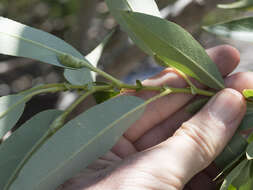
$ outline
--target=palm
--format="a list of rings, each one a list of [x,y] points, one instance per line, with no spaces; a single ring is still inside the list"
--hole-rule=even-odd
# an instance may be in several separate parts
[[[142,160],[143,164],[147,160],[153,157],[148,155],[155,150],[151,147],[158,146],[162,142],[171,137],[184,121],[188,120],[192,116],[184,110],[188,103],[193,100],[194,96],[183,94],[174,94],[162,98],[152,103],[147,107],[143,116],[133,125],[126,132],[108,154],[101,158],[80,174],[60,187],[59,189],[66,190],[78,190],[85,189],[98,181],[108,173],[113,176],[114,168],[117,167],[123,163],[124,167],[115,173],[127,170],[128,172],[128,168],[135,169],[135,162]],[[208,52],[210,56],[217,65],[220,71],[226,79],[225,80],[227,86],[239,90],[246,88],[252,88],[253,84],[248,81],[238,82],[246,79],[238,74],[231,77],[225,77],[231,72],[232,72],[239,62],[239,55],[235,50],[227,46],[222,46],[220,47],[214,48]],[[218,170],[212,165],[196,176],[186,185],[184,189],[187,190],[217,189],[217,186],[211,181],[217,174]],[[157,86],[166,84],[166,85],[178,87],[182,87],[186,86],[186,82],[177,75],[172,69],[167,69],[156,76],[143,82],[146,85],[152,85]],[[128,94],[134,95],[142,98],[147,99],[155,95],[155,92],[128,92]],[[102,176],[95,181],[94,180],[94,176]],[[152,163],[154,164],[163,166],[163,163]],[[126,177],[131,178],[131,172]],[[245,85],[238,87],[238,83]],[[140,189],[146,190],[146,188],[144,187]]]

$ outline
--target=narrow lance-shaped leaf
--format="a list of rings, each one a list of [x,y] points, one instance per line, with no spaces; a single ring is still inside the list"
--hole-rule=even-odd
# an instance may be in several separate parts
[[[130,30],[152,50],[152,56],[156,55],[166,63],[212,88],[219,89],[224,88],[224,83],[221,75],[218,70],[216,65],[212,61],[205,51],[195,39],[187,32],[182,28],[174,23],[168,21],[160,18],[140,13],[136,13],[124,11],[120,11],[121,14]]]
[[[245,150],[248,144],[246,140],[238,133],[236,133],[228,144],[220,155],[216,158],[215,163],[219,169],[221,169],[225,168],[228,164],[232,162],[242,154]]]
[[[45,111],[38,114],[24,124],[18,129],[5,141],[3,143],[0,147],[0,190],[6,190],[6,186],[11,180],[12,176],[16,174],[16,170],[19,165],[26,155],[31,149],[34,145],[45,133],[48,129],[52,121],[62,112],[57,110],[48,110],[50,111]],[[40,164],[38,161],[38,165]]]
[[[127,25],[121,14],[119,14],[119,10],[131,11],[143,13],[159,17],[161,17],[161,15],[158,8],[156,3],[155,0],[145,0],[144,4],[143,1],[139,0],[106,0],[107,5],[110,10],[111,13],[120,25],[124,31],[128,33],[128,34],[134,42],[135,43],[145,52],[149,54],[152,52],[149,47],[132,32]]]
[[[248,183],[251,177],[250,174],[251,176],[251,161],[247,161],[247,163],[241,171],[239,175],[233,180],[232,185],[238,189],[242,189],[239,187],[242,187]],[[251,190],[250,188],[249,190]]]
[[[247,18],[242,18],[230,21],[212,25],[208,26],[205,26],[202,28],[209,32],[220,36],[225,36],[223,37],[239,40],[249,42],[253,42],[253,17],[245,17]]]
[[[220,190],[227,190],[237,176],[239,176],[243,168],[244,168],[248,161],[247,160],[243,160],[240,164],[231,171],[225,179],[221,186]]]
[[[12,190],[22,189],[31,190],[37,190],[54,189],[59,185],[85,167],[100,156],[104,154],[115,144],[126,129],[141,116],[146,105],[143,100],[136,97],[124,96],[120,96],[93,107],[69,122],[53,136],[34,154],[21,171],[19,175],[10,188]]]
[[[7,115],[6,113],[10,107],[14,105],[17,102],[25,96],[19,95],[8,95],[10,96],[5,96],[0,98],[0,139],[9,131],[12,129],[17,122],[21,116],[24,110],[25,106],[25,102],[23,102],[19,105],[16,106],[15,109],[11,110]],[[1,116],[2,114],[2,118]]]
[[[90,82],[90,80],[87,80],[86,73],[87,69],[86,68],[83,68],[75,70],[71,69],[65,69],[64,74],[64,76],[69,83],[76,85],[82,85],[86,84]],[[108,42],[112,36],[114,32],[113,30],[112,32],[110,32],[100,44],[91,52],[87,55],[84,57],[95,67],[97,67],[97,65],[102,55],[104,49]],[[92,72],[93,81],[95,81],[96,77],[96,73]]]
[[[246,114],[243,119],[240,125],[239,126],[238,131],[244,131],[252,128],[253,126],[253,112],[250,112]]]
[[[219,3],[218,8],[229,9],[237,9],[252,8],[253,6],[253,0],[240,0],[232,3],[226,4],[220,4]]]
[[[84,59],[85,60],[83,56],[75,49],[70,45],[57,37],[43,31],[30,27],[9,19],[0,16],[0,54],[4,54],[13,56],[17,56],[29,58],[37,60],[54,65],[61,67],[65,67],[58,62],[57,56],[60,54],[69,54],[80,59]],[[91,76],[90,72],[87,68],[85,74],[86,78],[91,81]]]

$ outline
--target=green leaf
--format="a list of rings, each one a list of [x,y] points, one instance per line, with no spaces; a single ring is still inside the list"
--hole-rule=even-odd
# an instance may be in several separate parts
[[[252,98],[253,96],[253,89],[245,89],[244,91],[243,89],[243,94],[245,98]]]
[[[226,167],[229,163],[233,162],[233,160],[234,160],[244,152],[248,144],[247,142],[240,134],[236,133],[228,144],[220,155],[216,158],[215,163],[216,164],[218,168],[222,169]]]
[[[246,152],[246,156],[248,160],[253,160],[253,142],[251,142],[247,147]]]
[[[247,163],[241,171],[239,175],[239,176],[236,177],[232,183],[234,187],[237,187],[235,188],[240,189],[240,187],[241,187],[247,184],[251,177],[250,174],[251,176],[251,163],[253,162],[247,161]]]
[[[9,19],[0,16],[0,53],[13,56],[17,56],[29,58],[37,60],[54,65],[61,67],[65,67],[61,64],[60,64],[57,58],[58,55],[69,54],[80,59],[84,59],[85,60],[83,56],[75,49],[70,45],[57,37],[50,34],[34,28],[30,27]],[[88,81],[91,76],[90,71],[86,68],[85,75]]]
[[[105,102],[105,101],[110,99],[111,98],[116,97],[114,96],[119,95],[120,92],[117,92],[113,90],[109,91],[100,91],[93,94],[97,104],[99,104]]]
[[[230,172],[223,182],[220,188],[220,190],[227,190],[234,180],[235,179],[239,176],[243,168],[244,168],[248,161],[247,160],[243,160],[241,163]]]
[[[187,104],[186,111],[193,115],[197,113],[201,108],[202,110],[202,108],[209,100],[209,98],[200,98],[202,99],[195,100],[195,101],[188,105]]]
[[[152,50],[152,54],[159,56],[159,58],[173,67],[192,77],[212,88],[219,89],[224,88],[224,84],[223,79],[216,66],[212,61],[205,51],[195,39],[187,32],[182,28],[174,23],[168,21],[157,17],[152,16],[139,13],[128,12],[124,11],[120,11],[121,14],[128,26],[136,36],[148,46]]]
[[[120,25],[124,31],[128,33],[128,34],[131,38],[142,50],[148,54],[152,52],[148,46],[141,40],[137,37],[127,25],[127,24],[120,13],[117,11],[121,10],[138,12],[147,14],[159,17],[161,17],[161,15],[157,6],[156,2],[153,0],[145,0],[145,3],[139,0],[105,0],[109,9],[111,13]]]
[[[249,42],[253,42],[253,17],[245,17],[247,18],[243,18],[230,21],[222,23],[211,25],[209,26],[205,26],[202,28],[209,32],[220,36],[225,36],[223,37],[239,40]]]
[[[238,131],[244,131],[252,128],[253,126],[253,112],[249,112],[251,113],[247,113],[244,117],[238,129]]]
[[[238,190],[232,185],[231,184],[228,188],[228,190]]]
[[[53,136],[34,154],[21,171],[18,177],[9,190],[17,190],[21,189],[32,190],[36,189],[37,190],[54,189],[59,185],[72,176],[84,168],[97,158],[105,154],[119,139],[127,128],[137,120],[142,114],[146,105],[143,100],[136,97],[126,96],[120,96],[93,107],[69,122]]]
[[[5,141],[4,141],[0,147],[0,190],[6,190],[6,186],[10,181],[12,177],[16,174],[16,170],[23,159],[40,137],[42,137],[49,127],[54,118],[60,115],[61,111],[53,110],[48,110],[50,111],[45,111],[38,114],[24,124],[18,129]],[[40,165],[39,161],[37,164]]]
[[[227,4],[220,4],[219,3],[218,8],[227,9],[235,9],[248,8],[252,8],[253,6],[253,0],[241,0],[239,1]]]
[[[65,69],[64,74],[64,76],[69,83],[76,85],[83,85],[92,82],[89,78],[86,77],[86,68],[82,68],[80,69],[75,70],[69,69]],[[111,38],[114,32],[113,30],[112,32],[110,32],[100,44],[91,52],[87,55],[85,57],[86,60],[90,62],[94,67],[97,67],[97,65],[102,55],[104,49],[107,44]],[[96,78],[96,73],[92,72],[92,75],[94,82]]]
[[[7,95],[9,96],[4,96],[0,98],[0,139],[9,131],[12,129],[17,122],[21,116],[24,110],[25,106],[25,102],[23,102],[20,104],[16,106],[15,105],[17,102],[24,98],[24,96],[22,95]],[[9,109],[14,106],[15,106],[15,108],[11,110]]]

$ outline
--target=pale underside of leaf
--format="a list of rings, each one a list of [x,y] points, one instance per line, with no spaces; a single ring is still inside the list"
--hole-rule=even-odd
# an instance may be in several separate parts
[[[0,16],[0,53],[13,56],[17,56],[29,58],[37,60],[54,65],[61,67],[65,67],[58,62],[57,56],[61,54],[69,54],[75,57],[85,60],[83,56],[75,49],[73,47],[62,40],[50,34],[40,30],[30,27],[9,19]],[[90,72],[86,68],[86,72],[85,74],[87,78],[91,78]]]
[[[31,158],[20,173],[17,179],[10,188],[12,190],[23,189],[30,190],[37,189],[35,190],[53,189],[85,167],[95,159],[107,152],[114,144],[128,127],[142,115],[145,106],[144,101],[136,97],[120,96],[98,105],[87,111],[68,123],[42,146]]]
[[[202,28],[209,32],[214,34],[228,38],[249,42],[253,42],[253,17],[248,17],[244,18],[237,19],[230,21],[216,24],[208,26],[205,26]]]
[[[219,72],[216,65],[212,61],[201,46],[199,44],[192,36],[179,26],[173,23],[157,17],[152,16],[139,13],[128,12],[124,11],[120,11],[128,26],[142,42],[143,42],[150,48],[152,52],[152,56],[157,55],[165,62],[180,70],[186,74],[196,79],[210,87],[218,89],[224,88],[224,83],[220,73]]]
[[[38,114],[24,124],[18,129],[5,141],[3,143],[0,147],[0,170],[3,172],[0,172],[0,189],[5,190],[7,185],[11,179],[16,173],[19,165],[25,156],[42,135],[48,130],[50,124],[56,116],[63,112],[56,110],[48,110],[50,111],[45,111]]]
[[[25,106],[25,102],[24,102],[17,106],[7,114],[5,115],[5,114],[9,109],[11,107],[17,103],[15,102],[17,102],[25,96],[19,95],[8,95],[10,96],[5,96],[0,98],[0,115],[4,115],[1,119],[0,117],[0,139],[9,131],[12,129],[17,122],[21,116],[24,110]]]

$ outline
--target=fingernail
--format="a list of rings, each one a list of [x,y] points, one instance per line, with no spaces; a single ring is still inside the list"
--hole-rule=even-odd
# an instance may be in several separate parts
[[[232,122],[232,121],[236,121],[239,117],[243,110],[244,105],[244,101],[242,95],[238,92],[232,89],[225,89],[217,94],[208,104],[209,113],[217,120],[225,124],[228,124]]]

